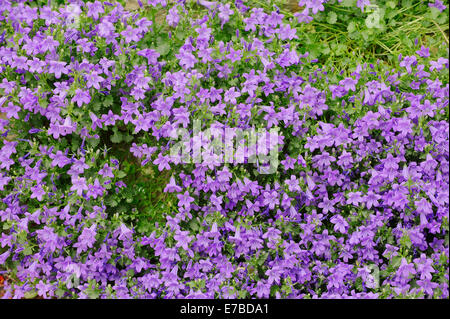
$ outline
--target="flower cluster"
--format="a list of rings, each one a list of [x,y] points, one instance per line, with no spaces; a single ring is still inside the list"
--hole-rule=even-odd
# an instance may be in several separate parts
[[[177,1],[152,0],[137,12],[127,12],[119,3],[74,1],[62,7],[41,6],[29,1],[0,1],[0,90],[1,132],[0,153],[0,266],[12,280],[5,283],[5,297],[124,298],[370,298],[421,297],[448,298],[449,138],[449,59],[432,55],[428,47],[417,47],[415,52],[399,57],[394,70],[381,63],[361,63],[340,72],[311,58],[296,41],[298,22],[310,21],[310,15],[324,10],[325,0],[299,1],[303,9],[296,20],[288,20],[279,10],[247,6],[241,1]],[[184,164],[170,154],[174,131],[182,129],[192,133],[194,120],[201,120],[202,129],[235,130],[278,128],[279,164],[271,175],[263,172],[263,163],[226,162],[214,157],[214,144],[205,144],[198,133],[186,141],[188,148],[196,143],[213,158],[204,162]],[[130,167],[137,167],[167,177],[164,183],[165,207],[156,218],[142,213],[132,197],[139,188]],[[245,154],[252,153],[245,140],[237,144]],[[363,10],[370,2],[357,0],[357,8]],[[429,5],[447,10],[438,0]]]

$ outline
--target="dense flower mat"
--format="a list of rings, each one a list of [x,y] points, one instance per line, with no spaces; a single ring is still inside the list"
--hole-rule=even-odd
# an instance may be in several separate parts
[[[318,63],[297,41],[296,25],[308,23],[330,3],[338,7],[341,1],[301,0],[298,5],[303,9],[288,17],[275,6],[256,7],[241,1],[179,1],[149,0],[140,11],[128,12],[118,3],[73,1],[72,5],[48,6],[46,2],[0,0],[0,102],[2,139],[0,143],[0,268],[6,277],[4,298],[42,297],[87,298],[339,298],[448,297],[449,139],[449,111],[448,58],[432,56],[430,48],[417,45],[414,54],[399,56],[392,69],[383,62],[358,64],[342,70]],[[187,146],[202,140],[202,133],[193,134],[193,121],[200,120],[203,129],[278,129],[277,147],[279,163],[271,174],[264,173],[261,163],[223,163],[210,142],[201,144],[209,158],[197,163],[184,163],[170,153],[175,129],[185,128],[188,133]],[[147,185],[162,177],[161,204],[154,215],[148,215],[136,198],[142,187],[135,184],[145,170]],[[428,10],[448,12],[441,0],[420,3]],[[342,8],[363,13],[371,3],[367,0],[357,0],[353,5]]]

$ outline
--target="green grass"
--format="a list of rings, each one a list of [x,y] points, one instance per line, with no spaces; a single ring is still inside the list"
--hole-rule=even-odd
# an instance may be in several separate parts
[[[372,63],[380,60],[391,66],[400,53],[404,56],[413,54],[422,45],[429,47],[432,55],[437,56],[448,56],[449,33],[448,18],[446,11],[440,13],[436,8],[430,8],[419,1],[402,0],[396,1],[371,1],[379,5],[380,19],[378,25],[369,27],[366,23],[368,16],[372,14],[367,8],[364,13],[356,7],[347,7],[325,4],[325,11],[314,16],[314,20],[308,24],[297,24],[294,13],[301,10],[296,0],[284,1],[277,1],[249,0],[248,3],[263,7],[270,12],[275,4],[285,16],[293,19],[293,25],[297,26],[299,39],[295,42],[300,51],[308,51],[312,57],[319,59],[320,64],[334,65],[340,70],[344,69],[355,61]],[[343,4],[357,1],[343,1]]]

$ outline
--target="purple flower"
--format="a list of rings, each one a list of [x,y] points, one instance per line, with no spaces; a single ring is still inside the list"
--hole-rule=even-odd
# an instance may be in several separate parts
[[[8,81],[5,77],[0,84],[0,88],[2,88],[3,89],[5,94],[9,94],[12,93],[16,86],[16,83],[13,81]]]
[[[61,247],[59,238],[57,234],[55,233],[53,228],[44,225],[43,229],[40,229],[36,231],[38,239],[39,239],[44,250],[44,253],[48,251],[53,253],[56,249]]]
[[[362,12],[364,12],[364,8],[371,5],[370,0],[357,0],[357,7],[361,9]]]
[[[420,274],[420,279],[423,280],[431,280],[432,278],[432,273],[436,272],[434,268],[432,267],[433,265],[433,260],[429,258],[428,259],[424,253],[422,253],[420,257],[413,260],[416,265],[417,272]]]
[[[313,19],[313,17],[309,16],[309,10],[310,9],[306,8],[300,12],[298,12],[294,13],[294,15],[297,19],[298,23],[310,23]]]
[[[175,55],[179,61],[179,64],[185,69],[189,69],[194,67],[198,60],[196,58],[192,53],[185,50],[180,50],[180,53]]]
[[[178,6],[175,5],[175,6],[171,8],[166,16],[166,20],[169,26],[174,27],[176,27],[178,24],[180,20],[180,17],[178,13]]]
[[[160,55],[157,51],[150,49],[146,48],[148,49],[144,49],[137,52],[137,55],[143,56],[143,57],[147,58],[148,63],[149,65],[153,65],[157,64],[158,60],[157,60],[160,56]]]
[[[95,72],[93,72],[85,77],[87,81],[86,84],[88,88],[94,87],[94,88],[99,90],[100,89],[100,85],[98,85],[104,81],[104,79]],[[84,103],[88,104],[90,100],[87,102]],[[77,95],[77,91],[80,89],[77,89],[76,93]],[[77,105],[80,106],[80,104]]]
[[[437,8],[440,12],[444,11],[447,7],[446,4],[445,6],[441,0],[434,0],[434,2],[432,3],[428,3],[429,8],[430,7],[434,7]]]
[[[189,234],[189,232],[187,231],[177,231],[174,236],[176,243],[175,247],[180,247],[185,250],[188,250],[188,247],[189,243],[194,239],[190,236],[188,236]]]
[[[97,26],[98,33],[100,37],[109,38],[114,36],[115,26],[109,21],[105,19],[98,25]]]
[[[325,197],[318,205],[319,208],[322,208],[323,213],[327,213],[330,212],[334,213],[336,211],[334,205],[333,201],[328,199],[328,197]]]
[[[35,57],[33,57],[33,59],[27,61],[28,66],[28,70],[33,73],[42,73],[44,70],[44,66],[45,68],[46,64],[44,61],[42,61]]]
[[[158,170],[161,171],[165,169],[170,170],[170,168],[168,156],[163,156],[165,155],[158,154],[158,158],[153,161],[153,164],[158,165]]]
[[[96,225],[94,224],[88,228],[84,228],[81,234],[78,238],[78,242],[73,245],[77,250],[77,254],[81,254],[80,253],[85,251],[89,248],[92,248],[96,240]]]
[[[233,105],[237,103],[236,98],[237,98],[241,95],[239,91],[234,87],[230,87],[224,94],[224,101],[233,104]]]
[[[258,298],[268,298],[270,294],[270,289],[271,285],[262,280],[261,280],[257,282],[256,286],[253,290],[256,294]]]
[[[89,104],[91,100],[91,97],[88,90],[86,90],[76,89],[74,97],[72,98],[72,102],[77,103],[78,107],[80,107],[84,104]]]
[[[19,118],[19,113],[21,110],[21,108],[20,107],[15,105],[11,102],[9,102],[7,107],[0,107],[0,110],[5,113],[6,113],[6,117],[9,119],[14,118],[18,120]]]
[[[133,231],[132,230],[128,228],[122,223],[119,227],[115,232],[116,237],[118,234],[118,239],[124,241],[128,241],[132,240],[133,235]]]
[[[346,233],[349,225],[348,224],[346,220],[340,215],[334,215],[330,220],[334,225],[334,230],[341,233]]]
[[[363,202],[362,193],[358,191],[359,192],[351,192],[347,194],[348,198],[346,203],[349,204],[351,204],[357,206],[359,205],[359,203]]]
[[[91,128],[94,132],[95,131],[97,127],[102,128],[102,122],[94,113],[90,113],[89,115],[92,121],[92,125]]]
[[[49,293],[49,296],[53,296],[53,290],[54,292],[53,285],[48,283],[47,284],[40,280],[36,287],[38,291],[37,292],[38,295],[45,298],[47,297],[47,293]]]
[[[417,60],[416,56],[405,56],[402,61],[401,61],[399,65],[402,67],[405,67],[408,72],[409,73],[413,72],[412,71],[411,67],[417,64]]]
[[[11,178],[7,176],[1,176],[0,174],[0,191],[3,191],[5,186],[11,181]]]
[[[274,191],[266,191],[264,192],[263,205],[265,205],[269,207],[270,209],[274,209],[275,206],[279,204],[279,195],[277,191],[273,190]]]
[[[427,225],[428,223],[427,216],[433,214],[432,206],[425,198],[421,198],[419,201],[415,201],[415,203],[416,209],[420,216],[420,224],[423,225]]]
[[[311,9],[313,13],[313,14],[317,14],[319,10],[320,11],[324,11],[324,8],[323,3],[327,2],[327,0],[300,0],[298,3],[299,6],[304,6],[308,9]]]
[[[184,194],[178,194],[177,197],[179,199],[178,206],[180,207],[184,206],[187,210],[188,209],[191,207],[191,203],[194,202],[194,198],[192,198],[186,190]]]
[[[86,184],[86,179],[82,177],[77,176],[72,178],[72,185],[70,189],[72,191],[76,191],[76,192],[78,196],[82,196],[83,191],[86,190],[87,192],[88,188]]]
[[[101,2],[97,1],[96,1],[92,3],[91,2],[87,3],[88,10],[87,15],[87,16],[91,17],[96,20],[99,18],[99,14],[104,13],[104,10]]]
[[[430,61],[430,71],[437,70],[437,71],[441,71],[444,67],[445,65],[448,69],[448,62],[449,60],[447,58],[439,57],[437,61]]]
[[[114,125],[117,119],[119,119],[119,117],[110,110],[109,110],[107,114],[102,114],[101,120],[105,126],[107,126]]]
[[[120,33],[125,39],[126,44],[127,43],[136,42],[140,40],[139,31],[139,29],[135,29],[131,27],[133,26],[128,25],[126,29]]]
[[[435,292],[435,289],[440,285],[436,284],[438,283],[432,282],[428,279],[423,280],[421,279],[422,280],[417,280],[417,283],[421,289],[422,290],[427,294],[431,296],[433,296]]]
[[[222,26],[229,21],[229,17],[234,14],[234,10],[231,9],[229,3],[225,4],[226,5],[219,4],[219,12],[218,16],[221,21],[221,24]]]
[[[49,157],[53,160],[51,164],[53,167],[57,166],[61,168],[71,163],[71,160],[65,156],[62,152],[58,150],[55,154],[51,153]]]
[[[299,187],[299,182],[295,176],[293,175],[291,175],[290,179],[285,180],[285,182],[288,186],[289,191],[294,192],[300,192],[301,190],[300,185]]]
[[[421,45],[421,49],[416,51],[417,54],[422,57],[426,58],[430,57],[429,48],[422,46]]]
[[[346,89],[344,90],[351,91],[349,90],[356,91],[356,87],[355,85],[359,82],[356,80],[348,77],[343,80],[342,80],[338,83]]]
[[[31,194],[30,198],[35,198],[39,201],[42,201],[43,199],[43,195],[47,194],[46,193],[40,184],[35,186],[31,187],[32,194]]]
[[[67,74],[68,72],[68,70],[65,65],[67,64],[65,62],[57,61],[50,61],[49,66],[49,68],[48,72],[53,73],[58,80],[60,78],[62,74]]]
[[[114,178],[114,173],[113,175],[112,168],[106,163],[105,163],[102,169],[99,170],[98,174],[106,178],[107,177]]]
[[[9,251],[3,252],[5,253],[0,254],[0,264],[5,265],[6,261],[10,255],[11,251],[7,250]]]
[[[283,24],[285,25],[282,25],[276,30],[280,39],[283,40],[287,40],[298,39],[298,37],[296,34],[297,30],[294,28],[290,28],[292,27],[288,24]]]
[[[242,51],[240,50],[234,50],[234,48],[230,48],[230,53],[225,57],[228,59],[233,63],[237,62],[238,61],[242,58]]]
[[[91,197],[95,199],[104,195],[105,191],[105,190],[101,185],[98,179],[97,178],[94,180],[94,184],[90,185],[89,184],[88,190],[86,194],[87,197]],[[120,184],[118,185],[117,184],[115,185],[120,186]],[[124,185],[123,187],[125,187]]]

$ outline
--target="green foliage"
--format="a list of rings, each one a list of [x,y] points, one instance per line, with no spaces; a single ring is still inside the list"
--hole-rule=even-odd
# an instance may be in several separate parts
[[[415,41],[420,45],[434,48],[436,54],[443,54],[448,46],[448,16],[446,12],[441,12],[436,8],[423,5],[423,1],[401,0],[383,0],[371,1],[372,5],[365,8],[363,13],[356,5],[356,0],[344,0],[340,3],[334,0],[324,4],[325,10],[314,16],[314,20],[308,24],[297,24],[293,11],[301,8],[291,3],[287,6],[286,1],[273,0],[266,2],[249,0],[249,4],[253,3],[270,8],[275,6],[282,8],[281,12],[288,17],[292,17],[292,23],[298,30],[297,34],[300,38],[295,41],[302,52],[307,51],[322,63],[335,65],[338,69],[342,69],[354,60],[363,60],[367,62],[374,62],[380,60],[390,64],[397,58],[398,54],[411,55],[416,50]]]

